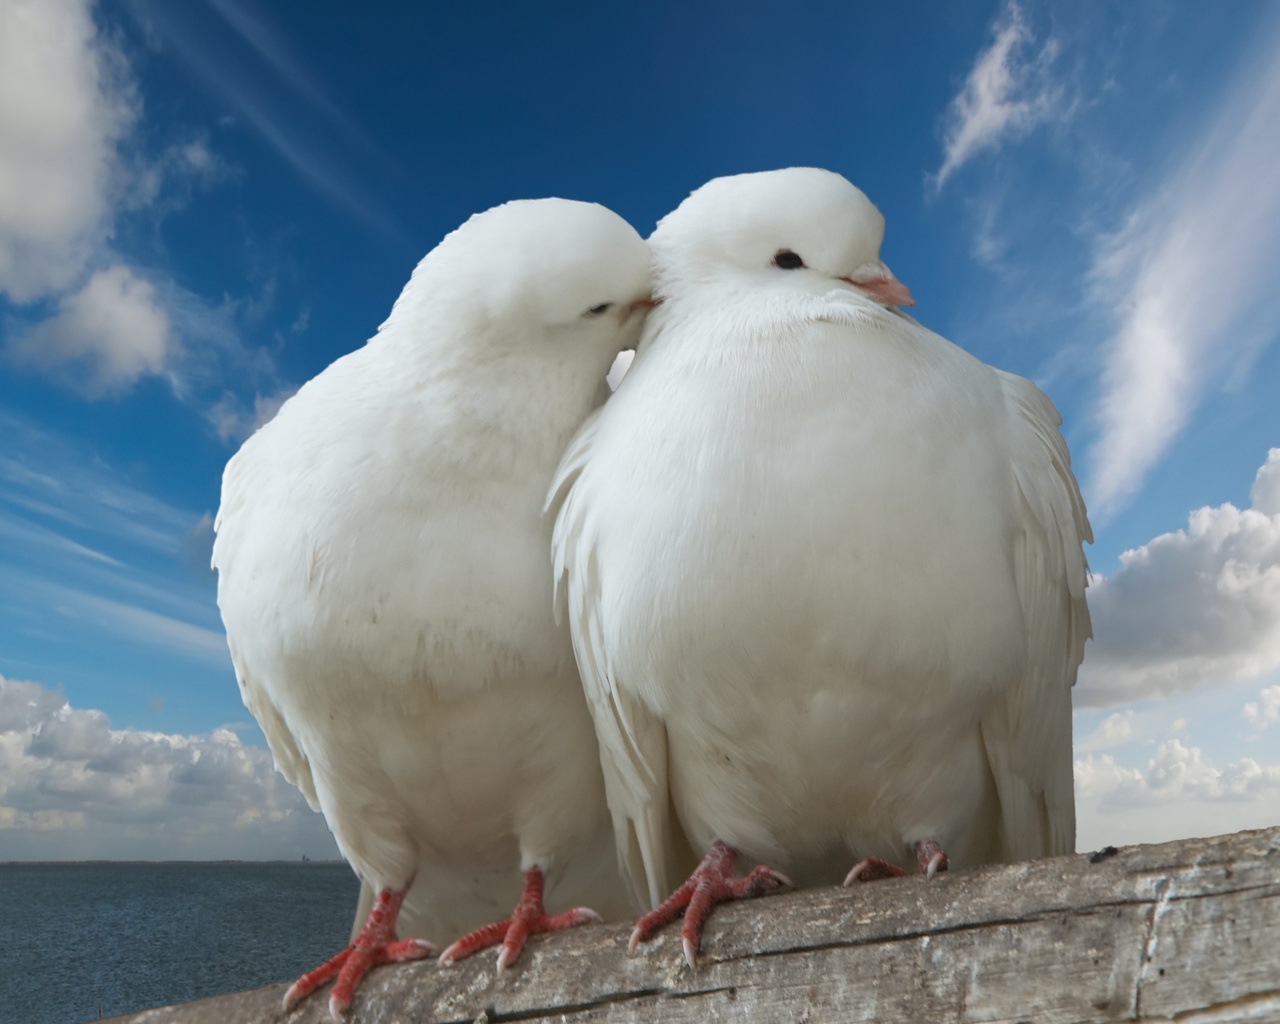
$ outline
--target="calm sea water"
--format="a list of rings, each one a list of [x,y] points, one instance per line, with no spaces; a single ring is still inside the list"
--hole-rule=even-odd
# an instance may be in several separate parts
[[[342,948],[348,939],[358,893],[358,881],[345,863],[150,863],[0,864],[0,1019],[6,1024],[72,1024],[296,978]]]

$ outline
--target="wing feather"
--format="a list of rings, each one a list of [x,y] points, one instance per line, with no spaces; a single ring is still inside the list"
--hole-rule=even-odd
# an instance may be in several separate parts
[[[665,725],[619,678],[609,653],[608,630],[603,614],[602,581],[596,553],[596,523],[589,498],[591,448],[600,426],[599,410],[588,419],[568,447],[549,490],[548,509],[558,508],[553,536],[552,555],[558,617],[567,616],[584,691],[596,730],[609,808],[612,815],[620,869],[635,899],[642,905],[657,906],[680,879],[689,853],[670,803],[667,770],[667,739]]]
[[[1012,861],[1073,852],[1075,840],[1075,816],[1072,762],[1070,694],[1091,628],[1085,596],[1088,570],[1081,543],[1093,540],[1084,503],[1070,465],[1070,457],[1059,427],[1062,419],[1048,398],[1030,381],[997,370],[1011,417],[1012,461],[1021,528],[1015,541],[1014,571],[1026,632],[1028,670],[1018,685],[1010,689],[982,720],[983,738],[1001,801],[1005,858]]]
[[[267,689],[256,681],[243,654],[229,636],[228,641],[232,662],[243,702],[259,724],[274,758],[276,769],[292,784],[300,790],[313,810],[321,811],[309,761],[298,745],[285,717],[272,700]],[[229,462],[223,474],[222,498],[215,524],[215,540],[212,557],[212,567],[219,571],[219,600],[225,611],[223,588],[228,585],[230,562],[235,559],[242,541],[246,515],[246,497],[252,488],[256,466],[253,456],[257,449],[254,437]]]

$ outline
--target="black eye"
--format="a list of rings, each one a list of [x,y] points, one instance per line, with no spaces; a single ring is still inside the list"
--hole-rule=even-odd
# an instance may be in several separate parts
[[[789,270],[803,268],[805,264],[802,258],[798,254],[786,249],[776,252],[773,263],[780,268],[785,270]]]
[[[610,309],[614,304],[610,302],[607,302],[591,307],[587,312],[592,315],[598,316]]]

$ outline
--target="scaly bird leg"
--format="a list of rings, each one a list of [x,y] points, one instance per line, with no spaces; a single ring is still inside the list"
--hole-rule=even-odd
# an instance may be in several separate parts
[[[331,992],[329,1006],[331,1016],[337,1021],[349,1010],[356,990],[369,970],[376,966],[422,959],[436,952],[432,944],[422,939],[397,940],[395,929],[395,921],[408,886],[403,891],[381,890],[361,930],[349,946],[320,966],[304,974],[291,985],[283,998],[283,1006],[286,1011],[336,975],[337,979]]]
[[[632,932],[628,950],[633,953],[639,944],[683,912],[682,943],[685,959],[691,968],[695,966],[703,925],[716,903],[753,898],[793,886],[789,878],[770,867],[759,865],[743,878],[733,877],[731,872],[738,853],[722,841],[716,841],[693,874],[656,909],[640,918]]]
[[[528,936],[555,931],[602,920],[596,912],[586,907],[577,907],[556,915],[546,915],[543,906],[544,875],[540,868],[533,866],[525,872],[522,895],[511,917],[485,926],[461,937],[444,950],[439,959],[440,964],[449,964],[500,942],[501,946],[497,962],[497,970],[502,971],[517,959]]]

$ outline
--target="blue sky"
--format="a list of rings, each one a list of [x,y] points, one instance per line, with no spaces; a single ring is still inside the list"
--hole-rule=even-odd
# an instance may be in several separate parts
[[[844,173],[878,204],[888,220],[883,256],[916,297],[918,318],[989,362],[1037,380],[1058,405],[1095,526],[1093,608],[1097,632],[1075,698],[1082,847],[1208,833],[1280,822],[1280,453],[1280,279],[1280,10],[1271,4],[1051,3],[526,5],[266,4],[253,0],[0,0],[0,857],[320,856],[333,850],[323,826],[273,774],[259,734],[238,700],[207,566],[222,465],[298,385],[373,334],[418,259],[470,213],[513,198],[558,195],[608,204],[645,234],[691,190],[715,175],[810,163]]]

